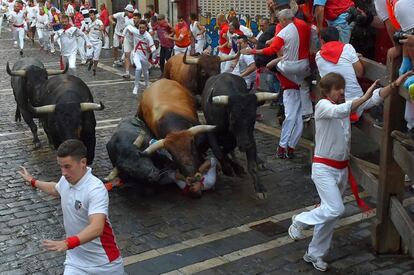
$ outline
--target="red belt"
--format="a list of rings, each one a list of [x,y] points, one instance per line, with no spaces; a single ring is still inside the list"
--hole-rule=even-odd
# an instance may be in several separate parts
[[[314,156],[313,159],[313,163],[321,163],[326,165],[337,169],[341,169],[348,168],[348,180],[351,187],[352,192],[360,209],[365,212],[371,210],[371,209],[359,196],[357,183],[351,171],[349,164],[349,160],[339,161],[331,159]]]
[[[13,25],[14,27],[19,28],[24,27],[24,24],[20,24],[22,25]]]

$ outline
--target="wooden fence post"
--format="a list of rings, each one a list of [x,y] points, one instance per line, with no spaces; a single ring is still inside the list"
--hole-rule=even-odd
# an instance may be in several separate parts
[[[385,100],[384,107],[384,121],[381,147],[380,148],[380,169],[379,184],[377,200],[377,220],[373,232],[373,246],[377,253],[396,253],[400,252],[401,246],[401,238],[391,220],[390,213],[390,201],[392,196],[396,196],[399,201],[402,201],[404,189],[404,175],[401,169],[395,161],[392,154],[393,146],[393,139],[390,134],[394,130],[399,130],[403,129],[403,116],[405,107],[405,103],[403,99],[398,93],[396,88],[389,97]],[[387,68],[390,75],[390,80],[393,81],[398,77],[398,68],[400,64],[400,59],[392,59],[388,56]]]

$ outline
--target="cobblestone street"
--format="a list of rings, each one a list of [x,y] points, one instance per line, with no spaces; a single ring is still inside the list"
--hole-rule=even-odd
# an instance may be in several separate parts
[[[110,192],[110,219],[117,238],[128,274],[190,274],[199,272],[203,274],[317,274],[313,266],[301,260],[313,232],[306,230],[307,238],[294,243],[287,234],[291,216],[318,203],[318,195],[310,177],[309,151],[300,147],[293,160],[280,160],[275,157],[277,141],[275,137],[258,129],[255,134],[259,155],[265,162],[266,169],[259,174],[268,192],[267,200],[257,200],[248,176],[241,178],[219,177],[215,190],[204,193],[202,199],[193,199],[182,195],[177,186],[157,187],[155,194],[144,196],[134,186],[128,185]],[[0,100],[2,107],[0,125],[0,274],[63,274],[64,254],[48,252],[41,246],[41,239],[64,239],[63,219],[59,200],[26,186],[17,171],[22,164],[36,177],[43,180],[58,181],[61,172],[56,162],[55,151],[49,148],[45,133],[40,129],[41,149],[34,150],[30,128],[23,122],[14,122],[16,105],[10,85],[10,77],[6,72],[6,62],[12,64],[20,58],[18,50],[14,48],[10,33],[5,27],[0,41]],[[346,214],[341,218],[334,236],[332,249],[326,260],[330,265],[329,274],[414,274],[414,260],[408,255],[375,255],[371,243],[372,227],[376,213],[361,214],[350,191],[346,191]],[[104,178],[112,169],[105,146],[121,118],[135,115],[139,97],[132,95],[133,81],[122,80],[122,71],[112,67],[111,50],[103,52],[102,62],[95,77],[83,66],[77,63],[77,75],[87,83],[93,94],[95,102],[103,101],[106,109],[95,112],[97,123],[97,140],[95,160],[91,166],[95,175]],[[39,48],[39,44],[26,41],[24,55],[39,58],[49,68],[59,69],[59,56],[47,54]],[[266,105],[259,110],[265,115],[265,120],[259,123],[274,127],[275,110]],[[414,192],[407,189],[405,205],[414,203]],[[158,79],[160,72],[154,69],[150,76],[152,81]],[[366,195],[366,200],[375,206],[374,200]],[[244,155],[238,154],[240,161],[244,162]]]

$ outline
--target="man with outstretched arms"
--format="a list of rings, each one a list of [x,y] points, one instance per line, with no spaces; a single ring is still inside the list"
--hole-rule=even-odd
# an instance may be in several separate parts
[[[62,143],[57,150],[57,161],[60,167],[62,176],[58,182],[48,182],[35,179],[23,166],[19,172],[28,185],[37,188],[46,193],[56,197],[60,197],[66,238],[62,240],[44,240],[43,245],[48,251],[66,252],[66,259],[64,263],[64,275],[81,274],[104,274],[123,275],[124,271],[122,258],[108,217],[109,199],[107,191],[103,183],[92,174],[92,169],[87,167],[86,146],[79,140],[70,139]]]

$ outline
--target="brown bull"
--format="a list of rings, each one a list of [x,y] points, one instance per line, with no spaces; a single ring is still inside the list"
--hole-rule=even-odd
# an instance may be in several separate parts
[[[224,62],[236,59],[241,55],[239,50],[237,55],[221,56],[199,55],[201,56],[187,56],[187,50],[186,53],[172,56],[165,65],[164,72],[164,77],[178,82],[189,90],[195,95],[201,95],[205,84],[208,78],[220,73],[221,62]]]
[[[203,133],[213,130],[215,126],[201,125],[198,119],[194,97],[188,90],[177,82],[172,80],[162,79],[157,81],[144,91],[138,109],[138,117],[144,121],[153,134],[157,137],[158,141],[148,147],[144,152],[151,153],[164,147],[171,155],[181,171],[185,176],[191,176],[195,174],[202,161],[199,150],[200,146],[203,141]]]

